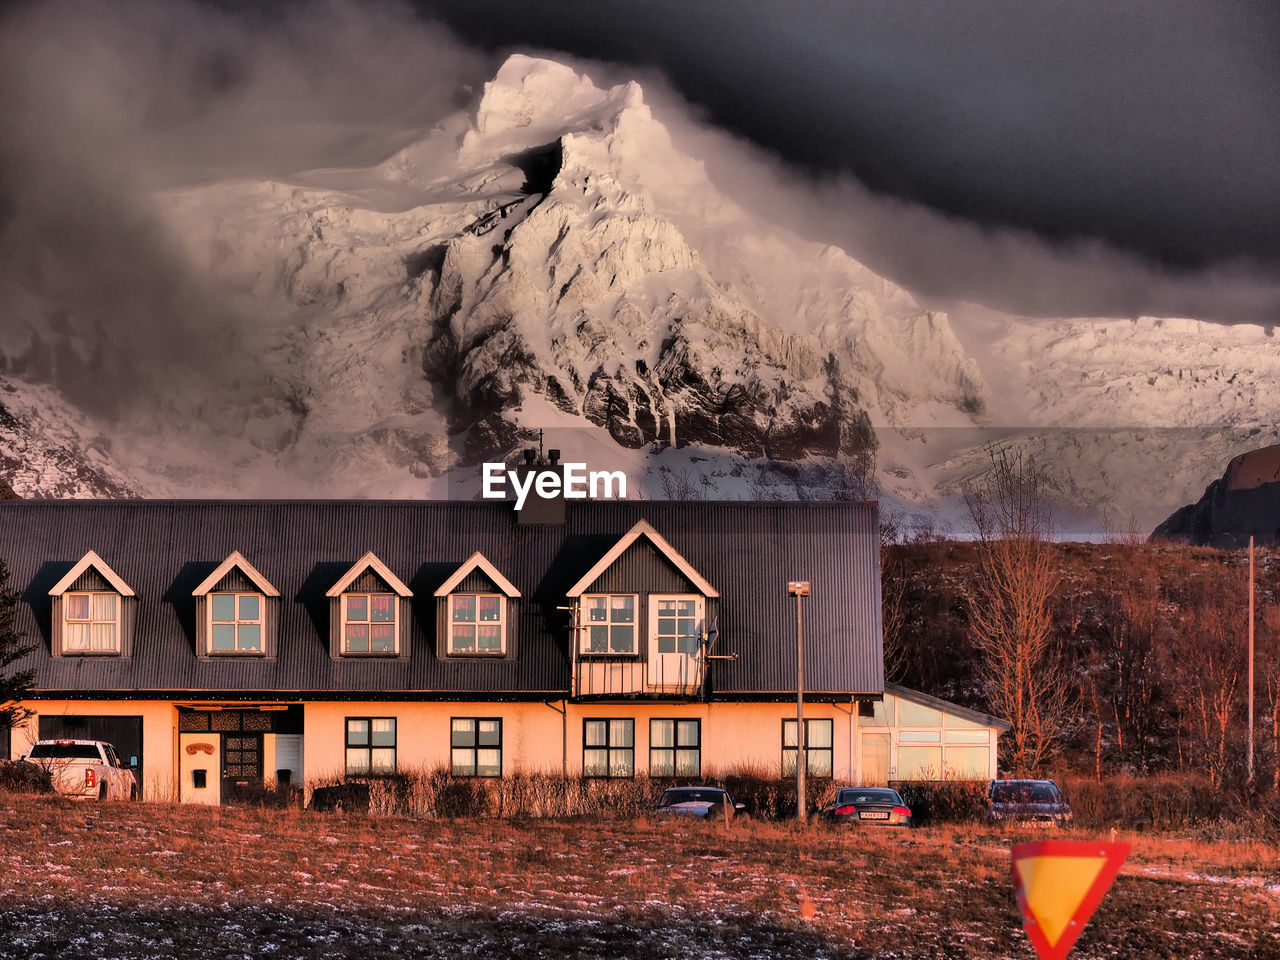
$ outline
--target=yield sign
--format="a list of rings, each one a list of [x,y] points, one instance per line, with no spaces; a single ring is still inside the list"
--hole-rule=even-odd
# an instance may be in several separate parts
[[[1064,960],[1117,875],[1130,850],[1129,844],[1079,841],[1051,841],[1020,844],[1012,848],[1012,874],[1026,931],[1041,960]]]

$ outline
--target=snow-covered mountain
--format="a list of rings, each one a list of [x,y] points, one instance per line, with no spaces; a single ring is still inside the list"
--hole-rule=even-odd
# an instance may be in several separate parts
[[[82,451],[84,487],[35,468],[10,476],[19,494],[423,496],[467,492],[479,460],[515,450],[538,428],[570,456],[647,475],[646,495],[670,494],[673,475],[723,495],[831,493],[843,467],[856,473],[872,450],[886,498],[928,509],[981,466],[980,444],[989,427],[1032,447],[1058,471],[1064,495],[1083,510],[1107,503],[1122,517],[1167,491],[1134,486],[1158,462],[1168,486],[1231,455],[1234,433],[1262,427],[1280,359],[1267,332],[1164,320],[1029,321],[971,307],[931,308],[836,247],[815,243],[767,220],[745,196],[720,189],[699,159],[685,152],[633,82],[605,89],[559,62],[516,55],[486,85],[477,107],[434,128],[372,169],[315,170],[288,179],[221,181],[165,190],[152,199],[175,256],[239,317],[199,349],[220,354],[217,375],[135,397],[108,418],[82,402],[77,411],[60,399],[57,370],[32,358],[72,356],[81,374],[110,351],[108,335],[83,326],[49,286],[24,290],[3,325],[0,386],[22,398],[23,436],[47,436],[51,449]],[[0,470],[32,447],[0,419]],[[1140,463],[1119,467],[1114,428],[1136,429]],[[1150,507],[1157,519],[1187,496],[1181,487]],[[1194,444],[1162,429],[1174,424],[1200,429]]]

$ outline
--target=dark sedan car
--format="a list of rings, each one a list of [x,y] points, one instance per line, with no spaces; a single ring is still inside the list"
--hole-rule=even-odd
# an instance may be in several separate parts
[[[908,827],[912,826],[912,813],[899,793],[891,788],[858,787],[840,789],[833,800],[820,810],[819,815],[823,819],[839,823],[866,823],[876,825],[903,826]]]
[[[1074,816],[1067,801],[1053,780],[1010,780],[994,780],[989,783],[987,794],[987,816],[989,821],[996,823],[1015,823],[1028,826],[1047,827],[1070,827]]]
[[[691,817],[710,821],[724,819],[731,819],[745,809],[744,804],[734,802],[729,794],[723,788],[700,786],[671,788],[664,791],[655,810],[655,814]]]

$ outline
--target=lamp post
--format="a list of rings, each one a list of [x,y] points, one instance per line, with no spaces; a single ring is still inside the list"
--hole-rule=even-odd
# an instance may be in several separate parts
[[[797,793],[797,820],[804,824],[806,817],[806,774],[807,762],[805,726],[803,712],[803,653],[802,598],[810,596],[811,586],[809,581],[790,581],[787,586],[788,594],[796,598],[797,624],[797,742],[796,765]]]
[[[1248,745],[1247,750],[1247,782],[1252,787],[1254,776],[1254,677],[1255,613],[1254,554],[1254,538],[1251,534],[1249,542],[1249,614],[1248,637],[1247,700]]]

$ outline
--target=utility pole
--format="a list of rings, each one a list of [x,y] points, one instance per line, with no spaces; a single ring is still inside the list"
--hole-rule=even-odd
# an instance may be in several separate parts
[[[797,792],[797,821],[803,824],[806,820],[806,791],[807,749],[803,711],[803,640],[802,617],[802,598],[810,595],[810,581],[790,581],[788,585],[788,593],[796,598],[797,608],[797,743],[796,766]]]
[[[1254,538],[1251,534],[1249,544],[1249,617],[1248,640],[1247,697],[1247,724],[1248,728],[1247,767],[1247,782],[1252,785],[1254,777],[1254,684],[1255,598]]]

